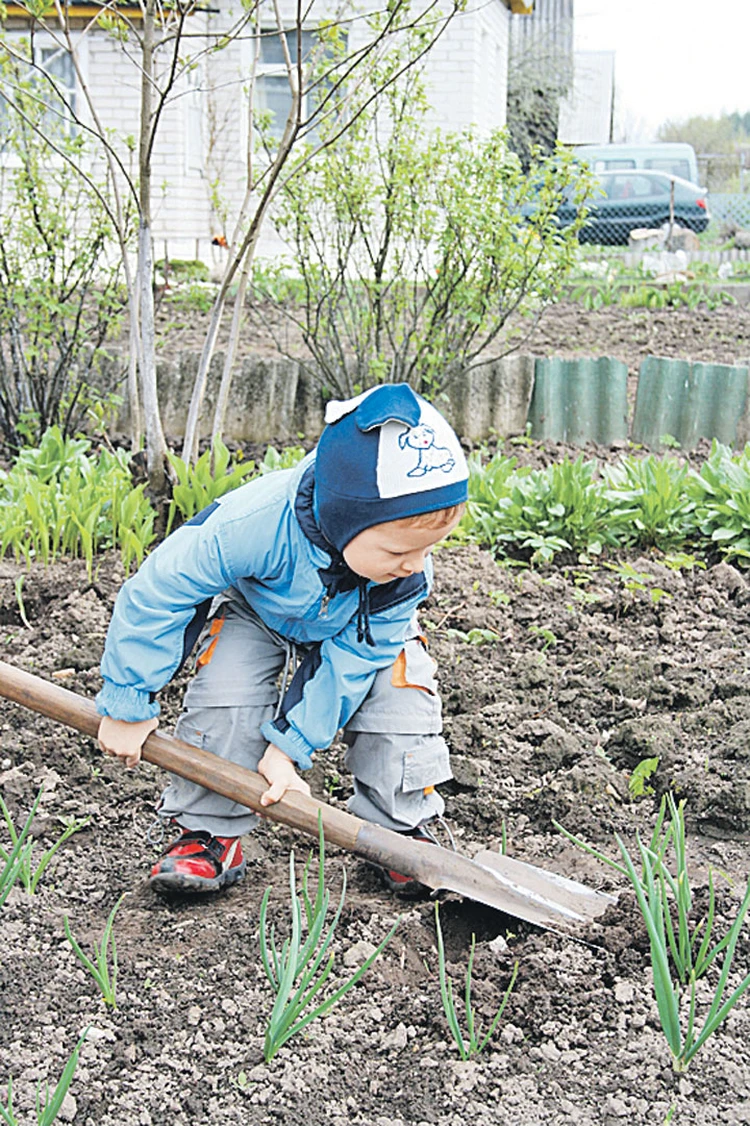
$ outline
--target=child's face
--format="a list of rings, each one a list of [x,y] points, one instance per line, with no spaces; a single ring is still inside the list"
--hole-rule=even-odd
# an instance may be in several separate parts
[[[423,571],[426,559],[435,545],[452,531],[459,521],[460,515],[438,527],[422,527],[399,521],[393,521],[371,526],[353,538],[343,550],[343,557],[349,568],[357,574],[378,584],[382,584]]]

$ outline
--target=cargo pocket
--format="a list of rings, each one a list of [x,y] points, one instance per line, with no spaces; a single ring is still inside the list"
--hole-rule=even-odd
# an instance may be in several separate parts
[[[406,794],[418,792],[424,795],[432,793],[436,786],[451,779],[453,775],[451,769],[447,744],[441,736],[425,736],[417,742],[410,740],[409,750],[405,751],[403,758],[402,790]]]
[[[196,714],[192,711],[189,713],[183,713],[178,719],[175,725],[175,736],[182,741],[202,750],[205,749],[206,738],[206,734],[202,727],[198,726]]]

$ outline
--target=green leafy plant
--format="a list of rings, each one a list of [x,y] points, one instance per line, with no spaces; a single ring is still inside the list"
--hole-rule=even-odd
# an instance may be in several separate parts
[[[126,893],[124,893],[117,901],[110,914],[105,925],[100,944],[93,942],[94,962],[87,956],[71,932],[68,917],[64,916],[64,928],[66,936],[76,956],[83,967],[91,974],[100,990],[104,1002],[113,1008],[117,1007],[116,995],[117,973],[117,952],[113,929],[115,917]]]
[[[545,653],[547,649],[556,645],[559,640],[553,631],[547,627],[539,627],[533,624],[528,627],[529,633],[542,640],[541,652]]]
[[[51,1126],[56,1120],[69,1089],[78,1063],[80,1053],[88,1033],[88,1027],[82,1034],[66,1064],[53,1092],[50,1095],[49,1084],[45,1084],[44,1093],[40,1082],[37,1087],[35,1108],[36,1107],[37,1126]],[[0,1117],[7,1126],[21,1126],[21,1122],[16,1116],[13,1105],[12,1078],[8,1079],[6,1107],[0,1106]]]
[[[618,575],[626,592],[631,595],[637,595],[644,594],[654,606],[664,599],[671,599],[671,595],[660,587],[656,586],[653,576],[646,572],[639,571],[630,562],[618,563],[612,563],[606,562],[604,566]]]
[[[642,759],[633,770],[628,781],[628,788],[632,799],[648,795],[652,795],[654,791],[652,786],[648,785],[648,779],[654,775],[659,765],[659,756]]]
[[[693,513],[695,502],[687,490],[686,483],[690,470],[688,464],[671,457],[658,458],[650,454],[647,458],[626,457],[620,463],[604,469],[607,494],[619,524],[627,523],[632,527],[628,538],[644,546],[656,546],[664,550],[683,543],[694,529]]]
[[[701,533],[729,560],[735,560],[745,565],[750,559],[750,444],[737,456],[719,442],[714,441],[709,457],[702,466],[699,474],[692,477],[690,484],[695,506],[695,518]]]
[[[63,832],[50,848],[44,851],[38,862],[33,862],[34,848],[34,840],[26,840],[43,794],[43,786],[38,793],[26,822],[20,832],[17,831],[5,801],[0,796],[0,810],[11,840],[11,848],[9,852],[0,845],[0,858],[4,863],[8,872],[8,879],[13,876],[12,882],[19,881],[30,896],[35,893],[41,878],[58,849],[75,833],[79,831],[89,823],[89,817],[80,819],[72,818],[65,822]]]
[[[264,474],[278,470],[294,468],[305,455],[305,449],[299,446],[284,447],[280,452],[273,446],[269,446],[262,461],[258,467],[260,473]]]
[[[230,453],[221,439],[216,439],[212,450],[204,451],[194,466],[188,464],[176,454],[169,452],[168,458],[178,482],[173,486],[167,524],[167,535],[172,528],[175,516],[179,512],[183,520],[188,520],[223,495],[239,486],[256,471],[255,461],[233,462]]]
[[[346,890],[346,876],[344,871],[340,900],[326,932],[326,923],[330,901],[330,891],[325,887],[324,874],[325,847],[322,820],[319,814],[319,854],[316,896],[313,902],[309,894],[308,879],[311,855],[304,868],[301,897],[297,892],[293,851],[290,856],[289,879],[291,906],[291,926],[289,936],[277,947],[274,925],[268,925],[268,910],[271,888],[265,890],[260,907],[260,949],[263,968],[276,996],[264,1037],[264,1058],[268,1063],[283,1045],[311,1022],[331,1009],[364,975],[391,939],[400,921],[400,916],[377,948],[345,983],[328,996],[310,1008],[333,972],[334,956],[330,949],[345,900]]]
[[[508,985],[499,1008],[492,1020],[485,1035],[481,1036],[477,1028],[476,1015],[472,1001],[472,973],[477,938],[473,934],[464,985],[464,1014],[466,1026],[466,1035],[463,1032],[454,994],[453,984],[447,972],[444,942],[439,916],[439,904],[435,902],[435,918],[438,954],[440,991],[443,1007],[451,1034],[458,1049],[462,1060],[467,1060],[481,1052],[494,1034],[507,1005],[518,973],[518,962],[516,962]]]
[[[38,561],[46,566],[60,556],[83,557],[91,577],[96,554],[119,545],[126,571],[134,559],[138,564],[154,538],[155,511],[144,494],[144,485],[133,486],[128,466],[128,455],[123,451],[113,452],[105,448],[92,453],[90,440],[65,438],[58,426],[52,426],[44,435],[38,447],[23,449],[9,472],[0,475],[0,557],[11,551],[17,560]]]
[[[476,627],[468,631],[464,631],[450,627],[446,632],[447,637],[455,639],[473,645],[481,645],[498,641],[500,637],[495,630]]]
[[[628,518],[613,509],[598,477],[598,467],[593,459],[585,460],[582,456],[572,462],[567,459],[541,470],[515,473],[507,458],[496,467],[493,459],[485,468],[477,458],[471,461],[468,512],[465,526],[484,542],[489,542],[498,553],[504,554],[511,546],[529,553],[531,562],[549,563],[560,551],[570,550],[597,556],[607,546],[616,546],[627,540]]]
[[[654,832],[647,846],[636,833],[637,854],[635,861],[620,836],[615,835],[622,863],[614,861],[555,823],[556,827],[570,840],[627,877],[632,887],[648,932],[655,996],[661,1024],[671,1052],[675,1072],[684,1072],[700,1049],[721,1024],[750,985],[749,973],[727,997],[727,984],[741,929],[750,906],[750,882],[747,887],[735,919],[727,933],[712,945],[716,906],[713,873],[709,872],[709,900],[706,914],[695,924],[691,917],[693,899],[687,864],[684,801],[677,803],[671,793],[662,798]],[[711,1003],[700,1030],[696,1027],[697,1007],[697,984],[722,954],[723,958]],[[671,849],[674,873],[667,864],[667,854]]]

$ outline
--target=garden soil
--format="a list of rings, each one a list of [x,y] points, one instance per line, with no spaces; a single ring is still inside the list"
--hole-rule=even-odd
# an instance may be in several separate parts
[[[336,901],[346,872],[346,895],[333,946],[336,984],[355,970],[401,916],[395,937],[353,991],[264,1062],[263,1035],[274,1000],[259,957],[259,907],[267,886],[277,935],[288,934],[290,849],[300,871],[311,842],[266,820],[246,841],[247,879],[224,893],[189,902],[158,898],[147,887],[147,871],[159,852],[153,809],[165,777],[149,764],[127,772],[100,754],[92,740],[0,700],[0,790],[17,825],[22,823],[40,786],[45,790],[33,828],[37,860],[71,817],[89,819],[55,854],[33,898],[17,888],[0,912],[0,1093],[11,1075],[18,1121],[35,1122],[35,1088],[55,1083],[84,1028],[89,1031],[60,1121],[91,1126],[461,1126],[466,1123],[524,1126],[663,1126],[750,1123],[750,1002],[744,997],[682,1075],[675,1075],[653,997],[647,937],[625,879],[560,835],[556,822],[615,858],[617,833],[630,848],[652,832],[661,796],[670,791],[685,802],[696,923],[705,911],[710,870],[717,887],[716,934],[724,934],[737,912],[750,868],[750,583],[745,573],[716,560],[680,567],[658,555],[619,557],[614,568],[569,562],[539,571],[499,565],[487,551],[465,545],[436,553],[436,586],[421,616],[437,662],[455,778],[442,787],[458,847],[467,854],[506,843],[511,855],[618,895],[617,905],[576,939],[557,936],[450,895],[439,902],[449,972],[461,999],[474,935],[473,997],[479,1034],[488,1028],[517,965],[517,980],[498,1028],[481,1054],[462,1062],[450,1034],[440,1000],[434,905],[430,900],[399,901],[358,858],[331,847],[326,853],[325,876]],[[26,571],[7,560],[0,565],[2,658],[90,698],[99,689],[98,663],[114,598],[124,577],[118,560],[108,556],[90,578],[79,561]],[[100,940],[109,914],[124,894],[114,925],[118,962],[116,1010],[106,1006],[65,938],[64,919],[87,952]],[[350,793],[341,745],[319,755],[310,776],[315,795],[342,806]],[[732,990],[750,970],[750,926],[743,928],[728,981]],[[169,731],[179,711],[187,673],[161,693],[164,729]],[[659,761],[641,796],[631,793],[632,770],[648,757]],[[521,445],[506,450],[540,464],[569,451]],[[698,1023],[706,1016],[717,975],[713,970],[698,995]],[[744,313],[734,333],[748,330]]]

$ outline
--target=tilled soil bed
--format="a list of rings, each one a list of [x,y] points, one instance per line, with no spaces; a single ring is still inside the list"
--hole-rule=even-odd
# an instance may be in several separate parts
[[[505,832],[509,854],[620,895],[616,908],[574,941],[449,896],[440,906],[450,972],[461,994],[472,934],[477,936],[473,994],[481,1026],[486,1029],[518,962],[518,979],[498,1030],[481,1056],[461,1062],[440,1005],[433,904],[395,900],[362,861],[329,848],[324,868],[335,896],[345,866],[349,885],[335,945],[337,982],[359,964],[401,913],[396,936],[365,977],[330,1013],[290,1041],[268,1066],[262,1060],[263,1033],[273,1000],[258,954],[259,906],[267,885],[278,930],[287,933],[289,849],[303,862],[310,843],[267,821],[245,843],[249,871],[244,883],[205,901],[169,902],[152,895],[145,878],[159,847],[153,840],[154,804],[165,778],[148,764],[128,773],[101,755],[91,740],[6,702],[0,702],[0,790],[19,825],[42,783],[45,795],[34,827],[37,857],[58,837],[63,818],[90,817],[54,858],[33,898],[17,889],[0,912],[0,1091],[10,1075],[19,1120],[32,1123],[35,1085],[57,1079],[83,1028],[90,1029],[61,1119],[87,1126],[228,1126],[272,1123],[314,1126],[460,1126],[465,1123],[660,1126],[671,1112],[678,1126],[750,1122],[750,1010],[745,996],[681,1078],[674,1074],[652,995],[647,936],[623,879],[560,836],[555,820],[614,857],[616,832],[633,846],[636,830],[650,837],[660,797],[668,789],[685,800],[698,919],[710,868],[717,874],[717,933],[726,931],[744,891],[750,857],[750,582],[727,564],[672,570],[656,557],[631,558],[639,583],[610,569],[554,568],[541,572],[499,567],[485,550],[463,547],[438,552],[436,589],[422,613],[440,674],[455,780],[442,788],[461,851],[500,846]],[[123,577],[118,561],[108,557],[91,582],[78,562],[24,571],[7,561],[0,566],[0,606],[4,659],[89,697],[98,690],[98,662],[114,597]],[[100,940],[108,914],[125,892],[115,923],[118,1009],[107,1009],[64,937],[64,916],[86,950]],[[315,795],[343,805],[349,792],[340,746],[320,755],[311,776]],[[653,794],[631,798],[628,784],[634,765],[658,755]],[[750,970],[750,928],[744,928],[729,987]],[[178,712],[183,681],[162,692],[165,730]],[[707,990],[700,993],[699,1018],[707,1012]]]

